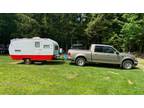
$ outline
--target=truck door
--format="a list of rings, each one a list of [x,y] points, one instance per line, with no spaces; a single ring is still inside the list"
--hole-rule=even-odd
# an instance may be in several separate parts
[[[92,51],[92,62],[104,63],[102,62],[104,62],[103,59],[103,53],[104,55],[103,50],[103,46],[95,46],[94,51],[93,53]]]
[[[104,62],[109,63],[115,64],[119,64],[120,62],[120,57],[117,53],[116,55],[116,50],[111,47],[112,46],[104,46],[103,48],[104,58]]]
[[[120,59],[119,55],[116,54],[114,49],[112,47],[108,46],[95,46],[95,49],[93,53],[92,54],[92,60],[93,62],[104,63],[109,63],[118,64],[120,60]]]

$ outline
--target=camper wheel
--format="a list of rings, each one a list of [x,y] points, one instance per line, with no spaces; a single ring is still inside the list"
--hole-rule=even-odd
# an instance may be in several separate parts
[[[24,59],[24,63],[27,64],[31,64],[31,60],[27,58],[28,59]]]

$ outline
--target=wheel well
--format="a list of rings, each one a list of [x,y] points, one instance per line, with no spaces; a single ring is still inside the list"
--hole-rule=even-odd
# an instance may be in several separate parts
[[[83,56],[79,56],[77,57],[76,57],[75,61],[79,58],[84,58],[86,62],[88,60]]]
[[[23,60],[28,59],[30,58],[23,58]]]
[[[125,59],[122,61],[122,65],[124,61],[128,60],[132,61],[133,65],[134,63],[135,62],[131,59]]]
[[[29,59],[30,60],[32,59],[28,58],[23,58],[23,60]]]

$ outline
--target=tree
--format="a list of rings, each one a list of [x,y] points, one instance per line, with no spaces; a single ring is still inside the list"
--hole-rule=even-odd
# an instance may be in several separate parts
[[[15,22],[16,26],[16,30],[11,36],[11,38],[16,38],[29,37],[33,37],[38,35],[39,27],[39,25],[37,21],[33,18],[32,19],[32,14],[16,14],[15,17],[16,15]]]
[[[124,14],[123,17],[126,22],[124,24],[121,30],[121,33],[123,37],[123,44],[126,49],[126,51],[130,51],[141,50],[139,49],[143,50],[140,48],[140,49],[137,47],[141,47],[139,46],[141,45],[137,44],[141,42],[140,38],[141,39],[140,37],[143,35],[143,28],[144,30],[143,26],[144,27],[142,23],[143,22],[139,20],[139,14]]]
[[[0,17],[0,43],[3,44],[8,44],[10,39],[11,34],[15,32],[16,30],[16,25],[15,21],[16,15],[14,14],[1,14]]]
[[[135,51],[144,52],[144,14],[129,14],[123,13],[125,14],[109,13],[106,14],[102,13],[97,14],[75,13],[55,13],[51,14],[47,13],[36,13],[38,14],[29,13],[25,14],[21,13],[22,14],[19,13],[15,14],[1,14],[0,17],[0,43],[3,44],[8,44],[12,38],[28,38],[37,36],[39,37],[46,38],[50,38],[57,41],[61,47],[65,48],[66,50],[70,48],[70,47],[73,43],[80,42],[84,43],[85,46],[88,46],[93,43],[97,43],[110,44],[117,48],[117,49],[127,51]]]

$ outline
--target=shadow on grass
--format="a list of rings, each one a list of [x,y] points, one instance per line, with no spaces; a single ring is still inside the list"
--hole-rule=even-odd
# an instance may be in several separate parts
[[[33,65],[61,65],[67,63],[69,64],[67,65],[70,65],[78,67],[80,67],[75,64],[68,61],[60,60],[54,60],[52,61],[46,61],[40,62],[36,61],[31,63]],[[119,66],[121,65],[109,64],[95,63],[89,63],[87,64],[82,68],[87,67],[92,67],[105,68],[117,69],[124,70],[124,69]],[[22,64],[27,65],[22,61],[20,62],[16,63],[18,64]],[[139,67],[135,67],[132,69],[141,69]]]
[[[36,65],[61,65],[65,63],[66,62],[62,60],[60,61],[45,61],[39,62],[41,61],[35,61],[30,64],[31,66],[31,64]],[[24,61],[20,62],[17,64],[22,64],[27,65],[23,62]]]
[[[85,67],[95,67],[106,68],[110,68],[123,70],[124,69],[119,66],[121,65],[114,64],[110,64],[96,63],[89,63],[84,66]],[[140,69],[138,67],[134,67],[131,69]],[[76,64],[72,63],[70,63],[70,65],[73,65],[78,66]]]

